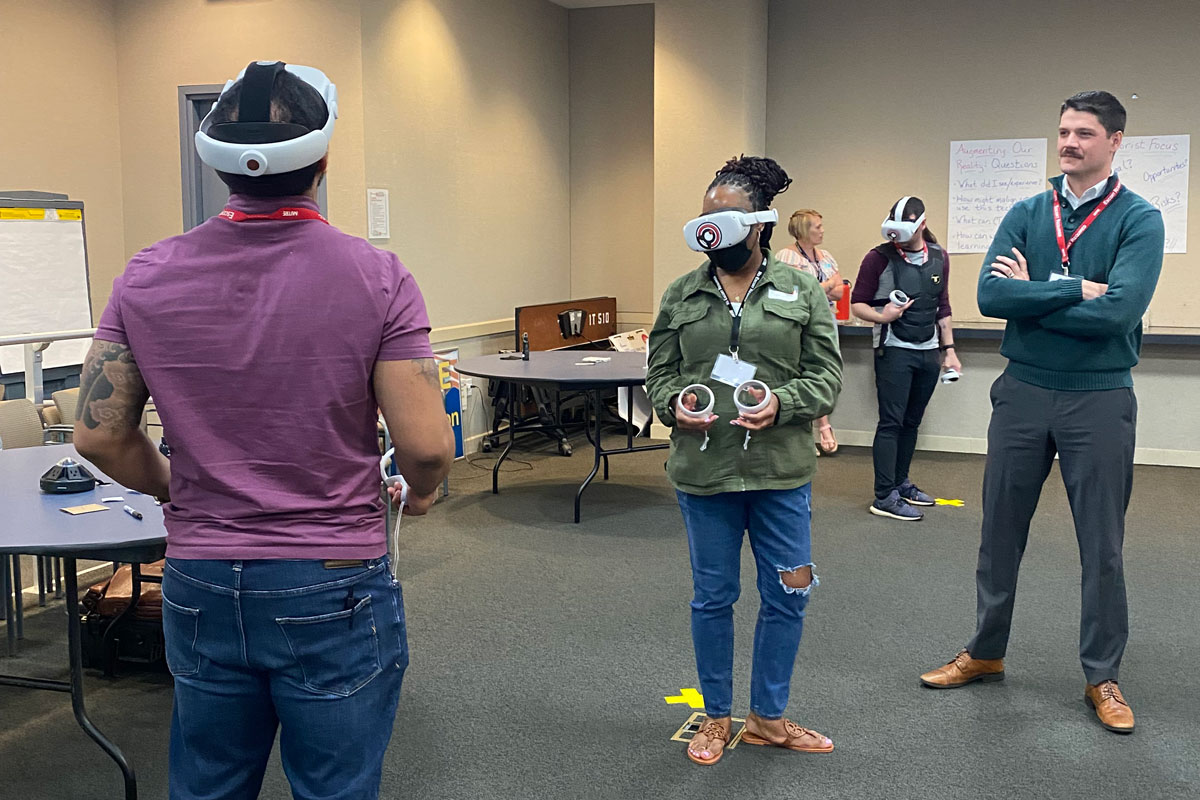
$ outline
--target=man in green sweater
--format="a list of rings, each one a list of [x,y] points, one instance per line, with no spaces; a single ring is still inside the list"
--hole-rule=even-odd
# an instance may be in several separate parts
[[[1003,220],[986,257],[978,285],[978,303],[983,314],[1007,320],[1001,351],[1010,363],[991,389],[993,410],[988,433],[988,454],[983,487],[983,526],[977,573],[977,630],[972,640],[949,664],[920,676],[932,688],[956,688],[972,682],[1002,680],[1020,561],[1041,490],[1057,452],[1072,510],[1082,565],[1080,656],[1086,679],[1085,699],[1106,729],[1126,734],[1134,729],[1133,713],[1117,686],[1118,671],[1129,631],[1122,558],[1125,513],[1131,493],[1137,407],[1130,370],[1137,363],[1142,333],[1141,320],[1153,294],[1163,261],[1164,227],[1159,210],[1121,184],[1111,165],[1122,140],[1127,113],[1118,100],[1107,92],[1083,92],[1068,99],[1061,107],[1057,149],[1062,176],[1051,180],[1054,189],[1015,204]]]

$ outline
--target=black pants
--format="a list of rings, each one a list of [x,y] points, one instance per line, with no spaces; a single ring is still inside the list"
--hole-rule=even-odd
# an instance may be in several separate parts
[[[988,451],[983,488],[983,525],[977,572],[977,632],[967,647],[972,656],[988,660],[1004,657],[1008,641],[1019,566],[1027,542],[1030,523],[1056,451],[1073,516],[1082,567],[1080,643],[1080,657],[1088,684],[1116,678],[1129,632],[1122,558],[1124,518],[1132,487],[1137,404],[1132,388],[1100,391],[1056,391],[1033,386],[1003,374],[991,387],[992,413],[988,434]]]
[[[907,480],[921,420],[939,379],[941,358],[938,349],[919,350],[890,346],[876,348],[875,367],[879,419],[873,445],[873,455],[876,497],[882,499]]]

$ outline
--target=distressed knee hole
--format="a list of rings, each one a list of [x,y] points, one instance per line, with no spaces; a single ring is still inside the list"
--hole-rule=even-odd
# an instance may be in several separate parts
[[[789,570],[781,568],[778,569],[781,584],[786,592],[793,594],[801,594],[806,595],[810,593],[813,587],[819,585],[819,580],[813,571],[813,564],[807,564]]]
[[[780,571],[781,581],[788,587],[801,590],[806,588],[812,583],[812,570],[811,566],[805,566],[791,571]]]

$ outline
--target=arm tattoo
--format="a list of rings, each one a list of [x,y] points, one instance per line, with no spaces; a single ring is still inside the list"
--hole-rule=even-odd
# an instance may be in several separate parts
[[[421,359],[413,359],[418,371],[418,376],[422,378],[433,387],[441,391],[441,378],[438,364],[436,359],[432,358],[423,358]]]
[[[88,429],[99,429],[107,433],[121,434],[137,429],[149,394],[141,374],[128,346],[100,340],[94,340],[82,370],[79,401],[76,412],[76,419],[83,422]]]

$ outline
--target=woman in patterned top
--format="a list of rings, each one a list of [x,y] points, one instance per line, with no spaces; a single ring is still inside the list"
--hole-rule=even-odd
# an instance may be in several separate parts
[[[846,289],[836,261],[828,251],[819,248],[824,239],[823,218],[815,209],[799,209],[791,215],[787,228],[795,243],[779,249],[775,254],[778,260],[814,276],[821,284],[829,301],[831,312],[837,300],[841,298]],[[816,445],[819,454],[832,455],[838,450],[838,444],[831,424],[827,416],[814,420],[813,426],[818,438]]]

